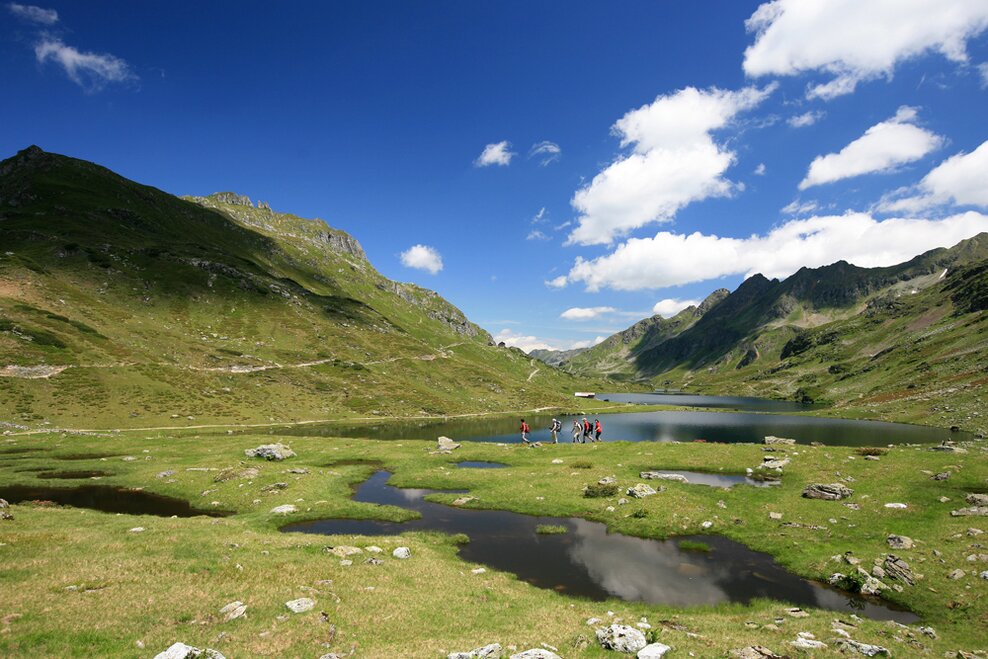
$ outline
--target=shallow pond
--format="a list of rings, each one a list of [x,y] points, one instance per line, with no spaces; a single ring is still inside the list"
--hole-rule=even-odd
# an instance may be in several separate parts
[[[134,515],[149,515],[165,517],[191,517],[200,515],[219,517],[229,515],[224,511],[194,509],[188,501],[136,490],[131,490],[109,486],[88,485],[70,488],[63,488],[39,486],[10,485],[0,487],[0,497],[13,504],[31,501],[49,501],[60,505],[91,509],[111,513],[120,513]]]
[[[911,612],[899,610],[881,601],[865,599],[792,575],[775,563],[771,557],[719,536],[692,536],[660,541],[608,533],[604,524],[578,519],[535,517],[506,511],[461,509],[429,502],[423,498],[432,490],[396,488],[388,485],[389,472],[378,472],[356,489],[355,501],[391,505],[418,511],[423,517],[401,523],[367,520],[341,519],[293,523],[282,527],[281,531],[336,535],[396,535],[408,531],[435,530],[450,534],[465,533],[471,540],[458,548],[461,558],[515,574],[531,584],[571,595],[601,600],[611,597],[671,606],[712,605],[725,602],[749,603],[753,598],[771,598],[802,606],[854,612],[876,619],[890,619],[909,624],[919,619]],[[566,533],[542,536],[535,531],[539,525],[565,526]],[[706,544],[710,551],[688,550],[689,542]]]
[[[723,488],[729,488],[741,484],[750,485],[756,487],[768,487],[779,484],[779,481],[755,480],[744,475],[724,474],[705,472],[659,469],[650,469],[661,474],[679,475],[685,477],[687,484],[700,485]]]
[[[910,443],[937,443],[949,439],[970,439],[968,433],[908,424],[787,415],[734,412],[660,411],[596,415],[587,417],[592,421],[598,417],[603,424],[603,441],[624,440],[628,441],[683,442],[698,441],[737,443],[761,443],[767,435],[793,438],[802,444],[817,442],[828,445],[869,446]],[[520,442],[519,419],[499,417],[356,424],[339,423],[272,429],[271,434],[285,435],[359,437],[375,439],[434,439],[441,435],[460,440],[488,442]],[[539,414],[525,417],[533,430],[530,434],[531,441],[550,442],[551,415]],[[570,430],[573,421],[583,416],[564,415],[558,417],[564,427],[557,438],[564,443],[571,442]]]

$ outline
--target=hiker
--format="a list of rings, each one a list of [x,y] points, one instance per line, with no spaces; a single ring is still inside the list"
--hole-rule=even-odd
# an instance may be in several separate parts
[[[594,429],[595,439],[596,442],[599,442],[602,434],[602,425],[599,419],[595,419]]]
[[[524,419],[521,419],[521,427],[520,425],[522,443],[529,444],[528,436],[527,436],[530,431],[530,427],[529,426]]]
[[[553,444],[558,443],[557,437],[557,433],[561,430],[561,423],[557,419],[553,418],[551,424],[550,428],[550,432]]]
[[[583,431],[581,424],[578,420],[574,419],[572,429],[572,442],[577,443]]]
[[[592,428],[591,424],[585,416],[582,421],[583,427],[582,439],[582,443],[586,443],[587,439],[591,439]]]

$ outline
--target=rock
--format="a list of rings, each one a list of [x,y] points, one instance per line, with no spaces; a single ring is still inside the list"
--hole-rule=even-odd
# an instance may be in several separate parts
[[[769,456],[763,457],[763,462],[760,466],[760,468],[776,470],[781,470],[791,462],[789,458],[774,458]]]
[[[860,589],[860,593],[866,595],[879,595],[887,586],[882,582],[870,575],[866,575],[865,580]]]
[[[967,453],[966,449],[955,446],[952,441],[945,441],[938,445],[930,448],[929,450],[934,451],[954,453],[960,454]]]
[[[489,645],[471,650],[467,652],[458,652],[449,654],[447,659],[501,659],[503,652],[502,646],[498,643],[494,643]]]
[[[704,530],[709,529],[713,526],[713,522],[711,521],[705,521],[701,523],[701,528],[706,529]]]
[[[890,655],[889,649],[881,646],[863,643],[849,639],[841,639],[836,642],[837,646],[843,649],[848,649],[856,653],[866,656],[873,657],[881,654],[886,655]]]
[[[128,532],[133,533],[141,533],[147,530],[143,527],[138,526],[140,527],[135,527],[131,528]]]
[[[295,513],[298,511],[297,507],[293,504],[285,504],[277,506],[270,511],[271,514],[275,514],[284,515]]]
[[[907,584],[912,585],[915,583],[915,577],[911,570],[910,566],[902,559],[890,553],[884,561],[884,568],[889,578],[895,580],[905,581]]]
[[[177,473],[176,470],[166,470],[156,474],[156,478],[160,478],[159,479],[171,477]]]
[[[971,537],[975,537],[984,533],[984,531],[980,529],[971,527],[966,530],[967,535]]]
[[[971,554],[967,556],[966,560],[969,562],[988,562],[988,554],[984,554],[978,553],[980,554]]]
[[[838,500],[846,498],[853,494],[853,490],[839,483],[831,484],[808,484],[801,495],[806,498],[826,500]]]
[[[878,456],[870,455],[866,455],[865,457],[864,455],[864,460],[871,461],[880,461],[880,459]]]
[[[639,483],[627,490],[627,495],[636,498],[645,498],[645,497],[657,494],[657,491],[653,488],[643,483]]]
[[[769,512],[768,516],[769,516],[770,519],[775,520],[782,520],[783,518],[783,514],[778,512]]]
[[[950,472],[941,472],[929,477],[935,481],[943,481],[948,480],[950,476]]]
[[[228,622],[244,616],[248,607],[239,601],[235,601],[226,605],[219,610],[220,615],[222,615],[224,622]]]
[[[957,510],[951,511],[950,515],[954,517],[965,516],[988,516],[988,506],[971,506],[973,507],[963,508]]]
[[[980,578],[984,580],[988,580],[988,570],[984,570],[986,571],[982,571],[979,575]]]
[[[345,558],[352,555],[363,553],[363,551],[360,547],[342,545],[324,549],[324,551],[340,558]]]
[[[364,549],[369,553],[378,554],[378,553],[382,553],[383,551],[380,547],[371,545],[372,546],[368,546]]]
[[[392,552],[392,556],[397,559],[407,559],[411,557],[411,550],[407,547],[398,547]]]
[[[462,445],[455,442],[451,439],[444,436],[440,436],[437,441],[437,450],[449,452],[458,448]]]
[[[461,506],[466,504],[478,498],[471,496],[462,496],[464,497],[459,497],[453,501],[453,505]]]
[[[671,649],[671,647],[658,642],[647,645],[636,654],[637,659],[659,659],[665,656]]]
[[[972,493],[966,495],[965,500],[968,504],[975,506],[988,506],[988,494],[982,494]]]
[[[796,618],[804,618],[809,617],[809,613],[808,613],[797,607],[786,609],[786,613],[790,616]]]
[[[872,576],[878,579],[882,579],[887,576],[885,570],[879,565],[875,565],[872,569],[871,576]]]
[[[913,540],[909,537],[892,534],[888,535],[886,540],[888,545],[894,549],[909,549],[913,548]]]
[[[938,636],[934,628],[928,626],[922,627],[917,628],[919,632],[935,640]]]
[[[642,632],[630,626],[617,624],[613,624],[596,630],[597,641],[604,649],[633,654],[644,648],[647,644],[646,638]]]
[[[827,647],[825,643],[813,639],[800,636],[795,641],[791,641],[789,645],[802,649],[821,649]]]
[[[796,445],[796,440],[794,439],[777,437],[773,436],[764,436],[764,444],[769,445]]]
[[[651,471],[640,472],[640,478],[647,479],[673,481],[684,483],[689,483],[688,479],[684,476],[680,474],[673,474]]]
[[[315,606],[316,602],[309,598],[300,598],[286,602],[285,605],[289,610],[296,614],[306,612],[312,610]]]
[[[178,642],[177,642],[164,651],[156,655],[153,659],[192,659],[196,658],[215,659],[225,659],[224,655],[217,651],[209,648],[201,649]]]
[[[955,569],[948,574],[946,578],[953,580],[958,580],[966,576],[966,572],[961,569]]]
[[[262,458],[266,460],[271,460],[280,461],[292,457],[296,457],[296,453],[287,446],[280,443],[274,444],[261,445],[255,448],[245,450],[245,455],[248,457]]]
[[[884,507],[890,509],[906,509],[908,508],[907,504],[903,503],[894,502],[892,503],[888,503],[884,504]]]
[[[277,482],[266,486],[261,489],[262,492],[272,492],[282,490],[288,488],[288,483],[282,482]]]
[[[8,501],[4,499],[0,498],[0,509],[5,509],[9,508],[10,505]]]
[[[541,648],[535,648],[511,655],[509,659],[561,659],[558,655],[548,650]]]
[[[606,476],[597,481],[597,485],[608,485],[613,484],[617,482],[616,476]]]
[[[765,647],[758,645],[734,650],[732,653],[737,659],[782,659],[782,657]]]
[[[556,458],[558,459],[553,459],[551,462],[551,464],[562,464],[565,462],[561,459],[560,459]]]

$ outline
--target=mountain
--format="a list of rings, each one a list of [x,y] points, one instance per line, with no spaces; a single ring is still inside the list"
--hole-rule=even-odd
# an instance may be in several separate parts
[[[549,368],[539,370],[523,352],[494,346],[490,336],[434,291],[387,279],[375,270],[356,239],[319,221],[298,218],[231,192],[183,199],[128,180],[96,164],[29,148],[0,163],[0,417],[13,423],[135,427],[396,415],[434,415],[519,409],[571,401],[572,377]]]
[[[860,268],[842,261],[820,268],[804,268],[782,281],[753,275],[732,292],[716,291],[699,309],[687,309],[671,319],[648,318],[563,363],[562,368],[577,374],[610,373],[633,381],[710,391],[827,401],[839,406],[869,405],[868,401],[893,398],[911,418],[922,418],[920,407],[936,392],[949,389],[962,399],[983,383],[988,360],[988,324],[985,313],[988,299],[988,234],[980,234],[951,248],[931,250],[904,263],[884,268]]]
[[[575,348],[577,349],[565,350],[539,349],[530,350],[528,353],[530,357],[537,359],[551,366],[559,366],[569,361],[576,356],[587,350],[587,348]]]

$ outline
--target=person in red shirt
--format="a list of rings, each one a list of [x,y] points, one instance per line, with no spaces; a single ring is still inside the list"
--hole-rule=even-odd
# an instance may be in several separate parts
[[[531,431],[529,426],[524,419],[521,419],[521,428],[520,426],[521,434],[521,438],[523,443],[528,444],[529,442],[527,435]]]
[[[602,425],[599,419],[595,419],[594,429],[595,439],[596,442],[599,442],[602,434]]]

